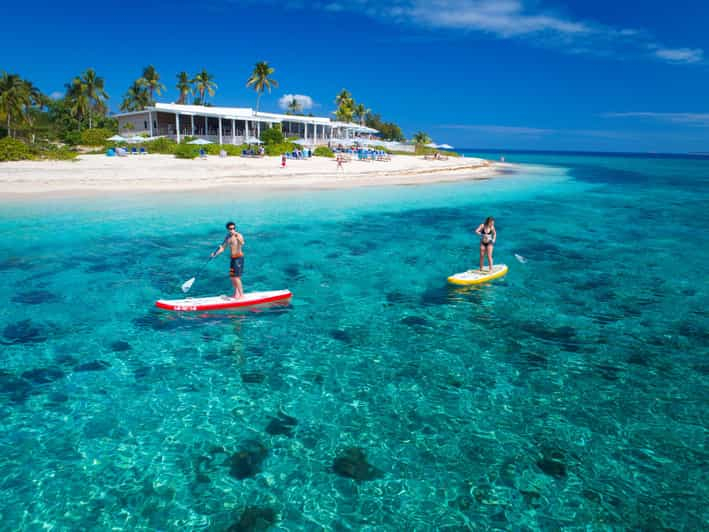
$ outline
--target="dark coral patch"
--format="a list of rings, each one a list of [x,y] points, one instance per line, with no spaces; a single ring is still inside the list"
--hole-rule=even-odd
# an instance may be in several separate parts
[[[58,368],[53,368],[38,368],[26,371],[22,373],[22,378],[34,384],[48,384],[64,377],[65,373]]]
[[[228,462],[230,466],[230,475],[235,478],[241,480],[247,478],[252,477],[261,472],[261,464],[268,454],[268,450],[264,445],[257,441],[251,440],[244,441],[243,447],[236,452],[229,458]]]
[[[60,298],[51,292],[44,290],[33,290],[35,291],[19,292],[13,296],[12,301],[17,303],[33,305],[58,301]]]
[[[272,435],[284,435],[289,437],[293,435],[293,431],[297,424],[297,419],[280,412],[279,412],[277,416],[272,418],[266,428],[266,432]]]
[[[99,360],[95,360],[93,361],[78,365],[74,369],[75,372],[96,371],[100,371],[105,370],[111,367],[111,364],[105,361]]]
[[[536,464],[544,473],[557,479],[564,479],[567,475],[567,467],[564,461],[565,456],[562,450],[545,448],[542,451],[542,459],[537,460]]]
[[[429,322],[425,318],[418,316],[405,316],[401,321],[401,323],[411,327],[415,327],[428,326]]]
[[[132,349],[132,346],[127,342],[122,340],[118,340],[111,343],[110,347],[113,352],[123,352],[128,351]]]
[[[228,528],[228,532],[264,532],[270,528],[277,520],[277,513],[274,509],[267,507],[247,507],[242,513],[238,522]]]
[[[333,471],[340,476],[354,479],[360,481],[366,481],[380,478],[383,474],[382,472],[367,462],[366,455],[362,449],[357,447],[346,448],[339,456],[334,459],[333,466]]]
[[[330,336],[334,339],[348,344],[352,343],[352,338],[348,332],[344,330],[339,329],[335,329],[330,331]]]
[[[0,370],[0,394],[6,396],[12,403],[22,403],[32,394],[32,387],[31,383],[24,379],[10,373],[6,372]]]
[[[7,340],[6,344],[20,344],[39,343],[45,341],[47,338],[43,328],[36,325],[29,319],[25,319],[8,325],[3,329],[3,335]]]
[[[267,378],[264,374],[257,372],[245,372],[241,374],[242,382],[252,384],[262,383]]]

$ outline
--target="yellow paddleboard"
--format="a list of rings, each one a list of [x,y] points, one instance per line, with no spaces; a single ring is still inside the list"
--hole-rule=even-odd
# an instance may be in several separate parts
[[[483,283],[500,278],[507,274],[508,270],[507,265],[502,264],[498,264],[493,267],[491,273],[487,267],[482,272],[478,269],[472,269],[465,272],[457,273],[447,278],[449,283],[459,285],[471,285]]]

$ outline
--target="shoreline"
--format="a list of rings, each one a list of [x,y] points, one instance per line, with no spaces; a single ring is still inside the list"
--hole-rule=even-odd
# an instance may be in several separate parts
[[[288,160],[285,168],[280,168],[280,157],[266,157],[255,159],[235,157],[220,158],[215,156],[204,159],[177,159],[170,155],[151,154],[130,156],[123,158],[110,158],[103,155],[82,155],[75,161],[26,161],[0,163],[0,198],[7,200],[19,200],[32,198],[93,196],[107,192],[144,193],[206,191],[235,186],[252,188],[297,189],[333,189],[353,187],[419,185],[448,182],[489,179],[513,172],[517,165],[506,163],[498,163],[476,158],[450,158],[446,160],[428,160],[417,156],[393,155],[390,162],[374,161],[352,161],[344,164],[344,169],[338,171],[334,159],[316,157],[308,160]]]

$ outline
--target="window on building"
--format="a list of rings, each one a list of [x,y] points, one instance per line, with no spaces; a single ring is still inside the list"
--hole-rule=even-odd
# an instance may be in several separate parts
[[[148,121],[144,121],[144,129],[148,129]]]

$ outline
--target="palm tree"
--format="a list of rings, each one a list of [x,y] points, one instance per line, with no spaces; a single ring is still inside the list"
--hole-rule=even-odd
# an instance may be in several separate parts
[[[139,78],[131,85],[124,96],[124,99],[119,108],[123,111],[135,111],[142,110],[149,105],[149,93]]]
[[[66,90],[66,95],[65,97],[69,105],[70,113],[79,123],[79,129],[81,129],[81,121],[90,113],[91,103],[88,94],[87,87],[84,81],[81,77],[77,76],[70,83],[65,84]]]
[[[354,106],[353,113],[358,119],[361,126],[364,126],[366,121],[367,117],[371,111],[371,109],[366,108],[365,104],[359,103]]]
[[[160,76],[152,64],[144,68],[142,77],[138,80],[147,88],[149,95],[149,101],[148,105],[154,105],[154,92],[160,97],[162,91],[166,89],[165,85],[160,82]]]
[[[179,97],[176,103],[181,104],[187,103],[188,97],[192,94],[192,90],[191,81],[187,73],[183,71],[177,75],[178,82],[176,86],[179,93]]]
[[[353,118],[355,104],[351,94],[349,91],[343,88],[336,97],[335,102],[338,107],[335,113],[337,119],[343,122],[351,122]]]
[[[12,134],[11,125],[20,121],[23,115],[23,104],[24,98],[23,94],[26,89],[23,81],[19,75],[4,72],[0,78],[0,114],[4,115],[6,120],[7,134],[10,137]]]
[[[253,86],[254,90],[257,92],[256,113],[258,113],[259,107],[260,97],[264,90],[267,88],[270,94],[272,87],[278,87],[278,82],[274,79],[270,77],[275,71],[275,69],[269,66],[267,62],[262,61],[256,63],[253,71],[246,84],[247,87]]]
[[[354,101],[351,94],[347,89],[343,88],[337,96],[335,102],[339,107],[344,105],[352,107],[354,106]]]
[[[195,89],[199,94],[199,103],[202,105],[206,104],[205,93],[212,97],[215,93],[215,89],[217,88],[217,84],[213,81],[214,79],[213,75],[209,73],[203,68],[202,71],[195,76],[191,82],[195,84]]]
[[[23,86],[21,93],[23,108],[23,116],[26,123],[31,127],[33,126],[34,111],[45,106],[48,100],[46,96],[42,94],[40,90],[31,82],[27,80],[22,80]],[[32,142],[34,142],[35,133],[32,131]]]
[[[425,132],[419,131],[414,135],[413,139],[416,144],[420,144],[423,145],[431,143],[431,139]]]
[[[288,104],[287,108],[289,113],[292,114],[297,114],[301,109],[301,105],[295,97],[294,96]]]
[[[81,80],[89,102],[89,109],[88,113],[89,121],[89,128],[92,129],[92,111],[102,115],[106,113],[106,107],[105,102],[109,97],[104,88],[104,79],[96,75],[95,69],[89,68],[83,75]]]

